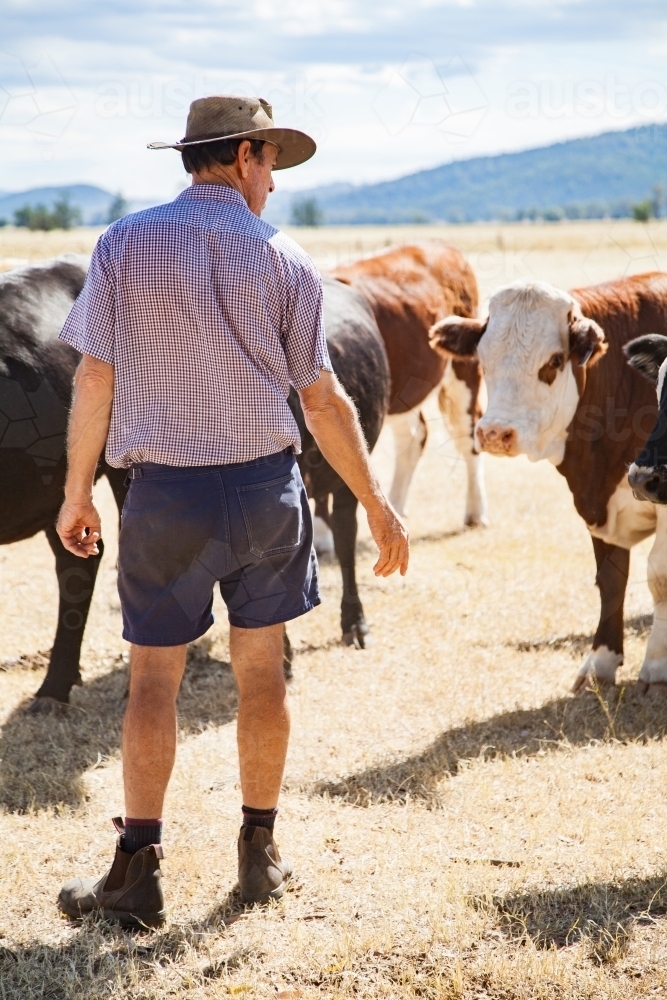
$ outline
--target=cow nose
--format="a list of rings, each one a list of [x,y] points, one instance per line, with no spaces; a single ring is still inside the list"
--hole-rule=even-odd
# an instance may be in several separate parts
[[[488,452],[503,455],[508,455],[513,454],[516,448],[517,438],[516,430],[502,425],[490,424],[485,425],[487,426],[479,425],[477,429],[477,435],[479,443],[481,449]]]
[[[634,465],[630,469],[628,475],[628,481],[636,499],[643,501],[648,501],[657,502],[663,478],[655,468],[641,467]]]

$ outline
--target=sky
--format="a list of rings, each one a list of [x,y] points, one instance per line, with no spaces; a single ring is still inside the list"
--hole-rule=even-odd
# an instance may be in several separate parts
[[[391,178],[456,159],[529,148],[579,136],[667,120],[667,3],[663,0],[276,0],[69,0],[0,0],[0,191],[18,191],[41,185],[91,183],[136,199],[161,200],[175,195],[187,182],[177,152],[146,150],[151,140],[175,141],[183,137],[189,101],[208,94],[232,93],[262,97],[273,105],[275,123],[303,129],[315,137],[319,150],[309,163],[276,175],[277,186],[293,191],[331,183],[364,183]]]

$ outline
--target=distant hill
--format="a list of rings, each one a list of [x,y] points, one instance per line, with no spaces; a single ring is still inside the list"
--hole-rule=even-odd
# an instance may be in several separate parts
[[[520,152],[460,160],[381,183],[362,185],[341,182],[294,193],[278,190],[270,196],[263,217],[277,226],[289,223],[294,200],[314,197],[326,224],[362,224],[452,222],[533,218],[625,217],[631,214],[633,204],[652,196],[655,186],[661,184],[667,194],[667,123],[611,132]],[[114,194],[92,185],[76,184],[32,189],[17,193],[0,192],[0,220],[11,222],[17,209],[41,204],[52,210],[54,202],[66,192],[72,204],[81,209],[84,225],[104,224]],[[136,211],[157,202],[129,200],[129,211]]]
[[[358,224],[428,222],[455,222],[533,217],[597,217],[630,215],[633,204],[650,196],[654,185],[662,184],[667,192],[667,125],[653,125],[563,142],[521,152],[461,160],[386,182],[335,190],[337,186],[318,188],[281,198],[274,210],[270,203],[265,217],[278,224],[289,223],[290,205],[296,197],[314,196],[327,224]]]
[[[71,204],[80,209],[84,225],[103,225],[107,220],[110,205],[114,198],[113,193],[92,185],[81,184],[34,188],[20,192],[0,192],[0,218],[12,223],[16,211],[26,206],[34,208],[41,204],[51,211],[56,201],[64,195],[67,195]],[[129,211],[136,211],[155,203],[150,201],[128,201]]]

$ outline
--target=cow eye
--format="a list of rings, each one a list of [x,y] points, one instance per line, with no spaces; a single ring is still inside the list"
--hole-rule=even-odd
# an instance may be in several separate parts
[[[538,379],[548,385],[552,385],[556,379],[558,371],[562,370],[564,365],[564,355],[560,351],[552,355],[548,361],[543,364],[538,373]]]

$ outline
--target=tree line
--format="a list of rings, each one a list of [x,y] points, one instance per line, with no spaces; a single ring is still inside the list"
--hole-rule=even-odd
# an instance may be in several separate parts
[[[71,204],[68,194],[64,194],[55,201],[51,209],[42,204],[34,206],[26,205],[16,210],[13,217],[13,225],[22,228],[27,228],[32,231],[68,230],[82,224],[82,214],[80,208]],[[129,206],[122,194],[118,193],[113,199],[109,207],[105,221],[110,224],[127,214]],[[7,224],[7,219],[0,219],[0,227]]]

